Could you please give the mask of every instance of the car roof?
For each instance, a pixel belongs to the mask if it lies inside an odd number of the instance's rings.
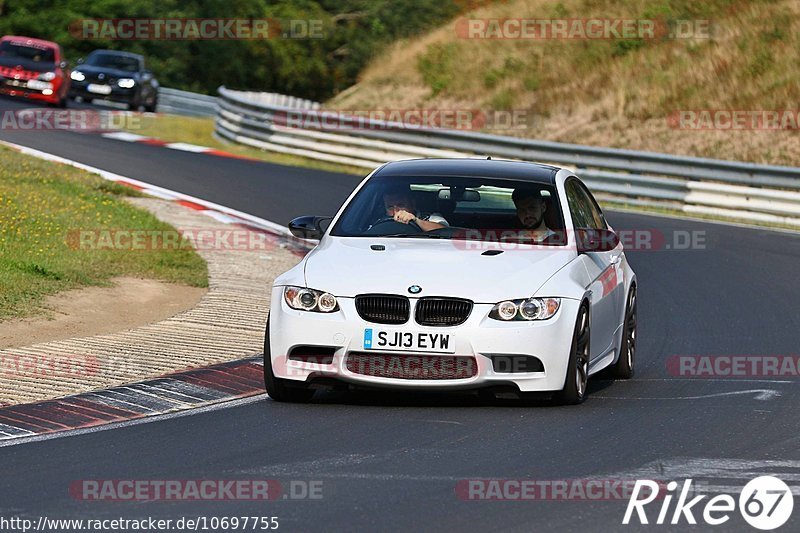
[[[431,177],[478,177],[495,178],[524,181],[535,183],[551,185],[555,183],[555,175],[561,168],[532,162],[468,158],[432,159],[418,159],[389,162],[375,172],[373,176],[390,177],[422,176]]]
[[[124,51],[113,50],[107,49],[98,49],[93,51],[88,55],[92,55],[97,53],[101,53],[111,55],[116,55],[134,58],[139,60],[143,60],[143,55]]]
[[[1,41],[25,41],[37,46],[42,47],[52,48],[58,50],[60,45],[54,42],[30,37],[24,36],[11,35],[7,35],[2,37]]]

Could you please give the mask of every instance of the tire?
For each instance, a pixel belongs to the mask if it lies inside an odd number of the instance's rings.
[[[308,388],[302,383],[275,377],[272,368],[269,329],[269,319],[268,317],[265,334],[264,355],[264,380],[266,392],[273,400],[281,402],[298,403],[304,403],[310,401],[316,391]]]
[[[554,398],[558,404],[573,405],[582,403],[586,398],[586,394],[588,382],[588,370],[590,351],[590,324],[588,306],[584,303],[579,309],[574,330],[564,388],[556,394]]]
[[[629,292],[626,304],[623,327],[623,331],[620,345],[618,361],[612,369],[612,374],[615,379],[629,379],[634,376],[636,344],[637,316],[637,303],[636,286],[632,285]]]
[[[144,106],[144,110],[147,112],[155,113],[158,105],[158,100],[154,99],[152,103],[152,104]]]

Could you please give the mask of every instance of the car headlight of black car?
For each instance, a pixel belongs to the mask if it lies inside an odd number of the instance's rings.
[[[287,286],[284,290],[284,298],[287,304],[293,309],[312,312],[329,313],[339,310],[338,303],[335,296],[329,293],[313,289],[291,286]]]
[[[72,80],[76,81],[81,82],[85,80],[85,75],[81,72],[76,70],[71,72],[70,77]]]

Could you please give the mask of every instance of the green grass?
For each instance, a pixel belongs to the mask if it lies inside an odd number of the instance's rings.
[[[321,161],[303,157],[264,151],[224,141],[213,135],[214,129],[214,119],[210,117],[191,117],[172,115],[160,114],[152,116],[141,116],[138,122],[130,124],[127,130],[133,133],[156,138],[169,142],[184,142],[226,151],[238,155],[277,164],[309,168],[365,176],[368,170],[362,168]]]
[[[207,270],[204,260],[191,249],[147,251],[81,250],[69,239],[78,230],[126,229],[171,231],[175,228],[161,222],[149,213],[125,201],[124,196],[139,196],[135,190],[109,182],[79,169],[44,161],[0,147],[0,320],[28,316],[42,312],[42,301],[47,296],[64,290],[93,285],[108,285],[110,278],[125,275],[157,279],[201,287],[208,286]]]

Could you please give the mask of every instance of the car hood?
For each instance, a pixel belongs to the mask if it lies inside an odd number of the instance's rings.
[[[102,73],[111,78],[129,78],[138,79],[140,73],[104,67],[97,67],[84,64],[74,69],[85,74],[96,75]]]
[[[38,76],[39,73],[56,70],[56,65],[51,62],[37,62],[18,57],[6,57],[0,56],[0,68],[3,72],[2,75],[11,76],[14,74],[34,74]]]
[[[419,285],[422,289],[418,296],[447,296],[467,298],[477,303],[495,303],[502,300],[530,296],[560,269],[576,257],[575,251],[568,248],[504,244],[508,249],[497,255],[482,255],[489,247],[475,242],[433,239],[369,238],[345,238],[328,236],[307,256],[305,264],[305,280],[308,287],[330,292],[339,297],[351,297],[365,293],[382,293],[410,295],[408,290],[411,285]],[[376,252],[372,247],[383,245],[385,250]]]

